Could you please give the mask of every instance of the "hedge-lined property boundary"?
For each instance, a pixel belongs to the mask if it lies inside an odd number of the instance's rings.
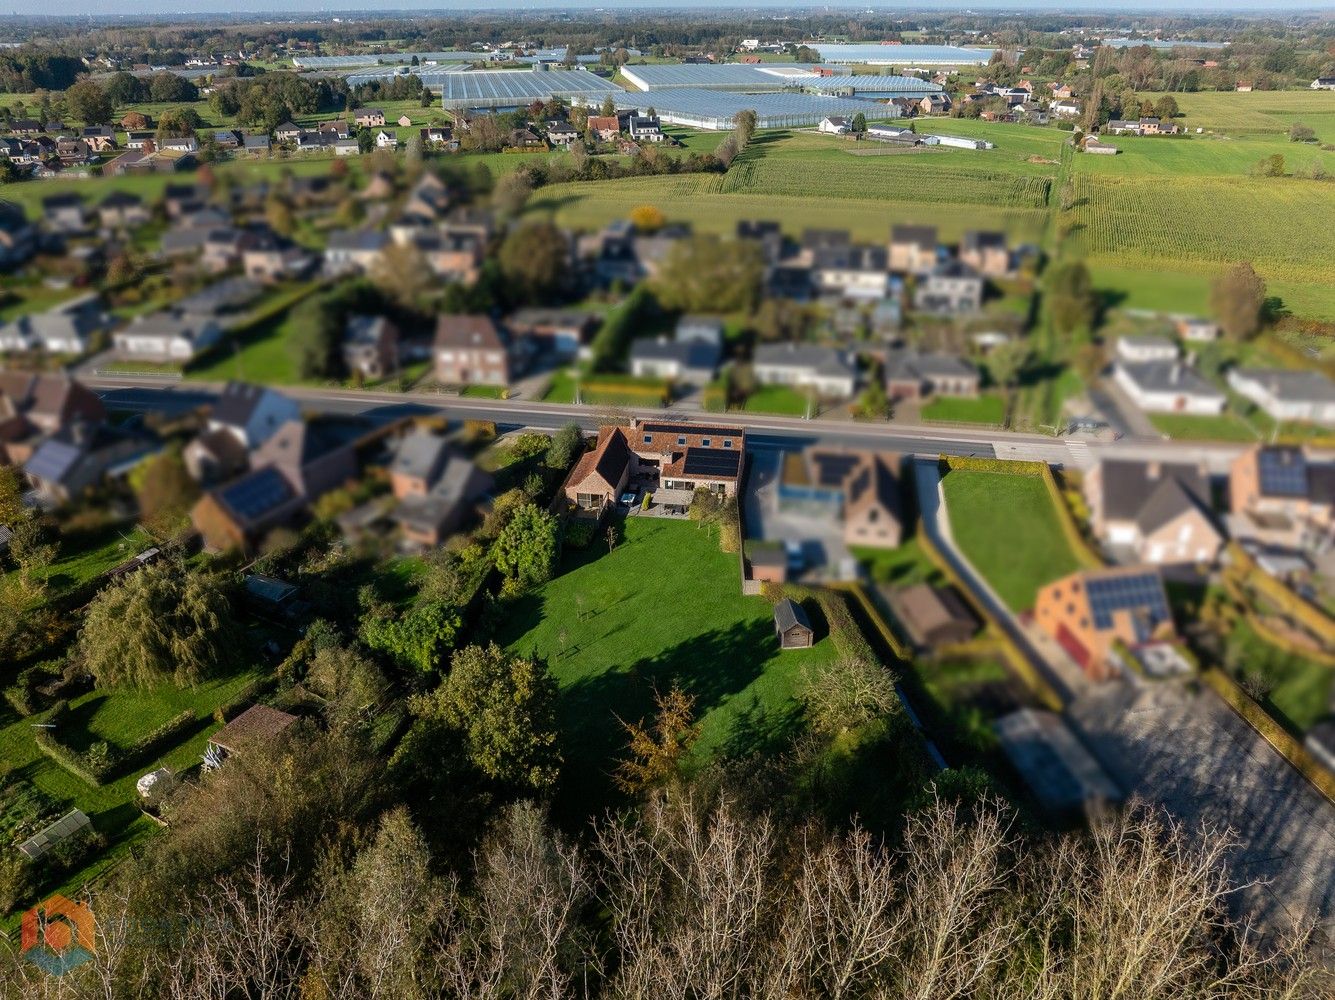
[[[862,584],[854,582],[841,581],[830,584],[833,588],[852,596],[859,604],[868,618],[894,655],[902,662],[911,662],[913,655],[912,651],[907,647],[886,621],[883,613],[870,598]]]
[[[1238,686],[1225,672],[1219,669],[1208,669],[1201,674],[1202,680],[1213,690],[1246,722],[1333,804],[1335,804],[1335,775],[1316,761],[1305,747]]]
[[[942,454],[938,458],[947,470],[985,472],[1036,477],[1042,480],[1049,496],[1061,530],[1075,558],[1085,569],[1102,569],[1105,563],[1101,556],[1091,547],[1078,526],[1057,484],[1049,465],[1040,461],[1014,461]]]
[[[160,747],[175,740],[197,723],[196,713],[187,709],[143,736],[128,748],[121,749],[108,745],[108,751],[101,763],[91,760],[87,754],[78,752],[58,739],[51,728],[36,728],[33,740],[38,748],[54,762],[76,777],[95,787],[100,787],[127,769],[154,755]],[[45,717],[44,725],[58,727],[69,711],[69,703],[63,699],[54,704]]]
[[[1061,711],[1064,706],[1063,700],[1042,675],[1038,673],[988,609],[959,577],[949,562],[935,546],[920,521],[916,533],[919,544],[925,553],[957,591],[964,596],[981,620],[991,626],[996,635],[997,648],[1009,668],[1030,690],[1044,706],[1054,711]]]
[[[1243,577],[1246,584],[1253,587],[1269,600],[1279,607],[1284,614],[1294,619],[1330,648],[1335,648],[1335,620],[1260,568],[1246,551],[1234,541],[1227,548],[1231,566]]]

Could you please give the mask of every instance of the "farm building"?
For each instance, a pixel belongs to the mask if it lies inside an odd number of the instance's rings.
[[[623,74],[631,84],[643,91],[688,89],[729,90],[753,93],[793,90],[811,91],[838,96],[854,96],[884,100],[899,97],[914,97],[942,91],[938,85],[913,77],[882,75],[851,75],[844,70],[803,64],[770,64],[726,64],[652,65],[623,68]]]
[[[748,109],[755,111],[759,128],[790,127],[816,125],[827,116],[843,116],[851,118],[860,113],[870,121],[897,117],[898,108],[865,100],[796,93],[771,93],[753,94],[695,89],[657,90],[649,94],[624,93],[619,103],[643,110],[653,106],[662,122],[712,130],[724,130],[733,128],[735,114]]]

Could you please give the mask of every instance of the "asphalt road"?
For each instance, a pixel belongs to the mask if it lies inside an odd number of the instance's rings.
[[[1231,461],[1247,446],[1231,442],[1179,442],[1126,438],[1113,442],[1015,432],[989,428],[889,423],[857,423],[843,419],[821,418],[815,420],[739,412],[716,417],[706,413],[657,409],[627,411],[644,418],[703,424],[715,420],[746,428],[756,446],[795,448],[813,442],[912,454],[950,454],[1038,461],[1087,469],[1108,453],[1130,458],[1202,462],[1216,475],[1226,474]],[[551,429],[573,422],[587,431],[596,430],[602,408],[515,400],[480,399],[430,393],[402,393],[284,386],[280,389],[314,411],[389,420],[416,414],[493,421],[503,430],[524,427]],[[221,385],[135,376],[95,376],[83,378],[113,409],[181,413],[212,402]]]

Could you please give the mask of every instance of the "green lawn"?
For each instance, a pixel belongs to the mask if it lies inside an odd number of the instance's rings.
[[[1249,424],[1234,413],[1226,411],[1222,414],[1215,416],[1180,414],[1150,414],[1149,418],[1156,429],[1174,439],[1250,442],[1256,441],[1259,435]]]
[[[582,405],[622,406],[636,408],[653,408],[661,406],[667,392],[666,384],[657,379],[635,379],[626,375],[598,376],[580,376],[571,369],[555,373],[542,397],[542,401],[556,403],[574,403],[578,400]],[[641,392],[625,387],[639,384],[648,391]]]
[[[630,517],[625,524],[624,540],[609,554],[604,543],[566,553],[559,576],[506,610],[499,640],[518,653],[546,658],[562,689],[559,713],[564,758],[562,799],[584,816],[611,797],[610,772],[627,742],[618,720],[637,720],[651,712],[653,692],[676,684],[695,697],[701,733],[692,758],[698,764],[719,753],[743,754],[770,747],[800,726],[800,710],[794,698],[802,667],[828,662],[835,654],[829,638],[821,638],[811,650],[778,651],[770,607],[762,598],[741,596],[737,556],[720,552],[714,532],[685,521]]]
[[[159,830],[157,826],[138,812],[135,782],[143,774],[163,764],[180,772],[199,762],[209,735],[220,727],[210,716],[215,707],[230,700],[257,676],[252,672],[241,672],[184,691],[169,687],[151,691],[122,690],[90,692],[71,700],[66,730],[58,735],[79,750],[100,739],[124,748],[185,709],[194,710],[200,722],[188,737],[153,761],[144,761],[109,784],[95,788],[61,768],[36,747],[33,724],[44,720],[42,715],[30,719],[18,717],[6,702],[0,702],[0,758],[11,770],[10,774],[30,783],[50,798],[62,813],[77,807],[89,815],[95,829],[109,840],[108,850],[80,871],[69,876],[61,884],[44,886],[42,892],[72,890],[129,850],[133,844]]]
[[[933,421],[982,424],[996,426],[1001,425],[1005,418],[1005,400],[996,395],[983,395],[975,398],[937,397],[921,409],[922,419]]]
[[[1335,672],[1332,668],[1286,652],[1266,642],[1257,635],[1245,621],[1237,621],[1228,636],[1229,656],[1238,666],[1230,671],[1239,681],[1250,675],[1258,675],[1269,687],[1269,694],[1262,700],[1274,715],[1292,731],[1301,735],[1319,720],[1330,715],[1330,698]]]
[[[880,549],[854,546],[850,553],[864,566],[872,580],[878,584],[902,587],[922,582],[935,583],[943,582],[942,574],[921,548],[916,539],[911,537],[894,549]]]
[[[467,398],[498,399],[505,399],[509,389],[505,386],[477,384],[465,386],[460,395]]]
[[[151,543],[149,536],[135,524],[116,524],[92,531],[67,533],[59,538],[56,557],[45,569],[34,574],[46,583],[52,592],[59,593],[89,581],[147,548]]]
[[[303,284],[281,289],[257,305],[255,311],[262,313],[274,310],[276,314],[226,335],[222,343],[198,364],[188,367],[186,378],[210,381],[237,379],[277,384],[301,383],[293,343],[318,319],[314,303],[304,302],[312,286]],[[284,303],[296,303],[288,308]]]
[[[802,417],[807,415],[809,408],[813,408],[808,396],[805,392],[785,385],[760,385],[747,397],[740,408],[746,412],[765,413]]]
[[[1038,588],[1081,567],[1064,538],[1045,485],[1039,477],[989,472],[956,470],[946,473],[943,483],[951,530],[960,549],[1012,610],[1019,612],[1032,608]]]

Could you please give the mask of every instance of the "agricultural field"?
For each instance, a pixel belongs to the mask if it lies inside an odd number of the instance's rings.
[[[1173,93],[1183,117],[1181,123],[1192,129],[1200,127],[1210,131],[1233,135],[1286,133],[1291,124],[1301,121],[1313,127],[1325,141],[1335,141],[1335,94],[1322,91],[1300,90],[1296,91],[1257,91],[1249,93],[1221,92]],[[1147,94],[1147,98],[1153,102],[1163,95]],[[1329,125],[1330,137],[1323,134],[1323,125]]]

